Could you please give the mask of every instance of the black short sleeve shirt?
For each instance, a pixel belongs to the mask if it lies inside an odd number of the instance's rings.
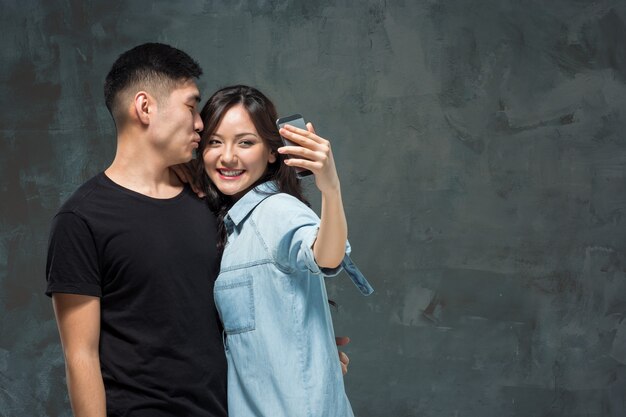
[[[81,186],[63,206],[53,220],[50,238],[47,265],[47,293],[69,293],[100,297],[101,307],[100,359],[107,400],[108,416],[226,416],[226,364],[220,326],[213,299],[213,285],[219,269],[216,248],[216,220],[206,204],[186,188],[176,197],[169,199],[154,199],[121,187],[101,173]]]

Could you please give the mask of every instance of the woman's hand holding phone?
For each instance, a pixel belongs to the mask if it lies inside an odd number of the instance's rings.
[[[320,267],[333,268],[339,266],[344,256],[347,237],[347,223],[343,207],[339,180],[332,153],[330,142],[316,134],[312,123],[307,123],[306,130],[287,125],[280,129],[280,133],[283,138],[291,141],[300,146],[285,146],[278,149],[280,154],[289,154],[290,158],[284,160],[287,165],[308,169],[314,174],[316,185],[322,194],[320,224],[317,236],[312,248],[316,262]]]
[[[282,137],[300,146],[284,146],[278,149],[278,152],[282,154],[289,154],[291,158],[285,159],[285,163],[290,166],[303,168],[309,170],[314,173],[316,185],[322,194],[336,192],[340,190],[340,184],[333,157],[331,146],[329,141],[317,135],[313,126],[310,122],[306,124],[307,130],[302,129],[286,124],[279,130]]]

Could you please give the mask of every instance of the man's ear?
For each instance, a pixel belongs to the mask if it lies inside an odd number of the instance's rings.
[[[143,91],[139,91],[134,98],[134,108],[136,116],[143,124],[149,124],[150,120],[150,114],[151,110],[154,110],[154,100],[147,92]]]

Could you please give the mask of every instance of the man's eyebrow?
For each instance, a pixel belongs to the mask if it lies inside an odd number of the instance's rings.
[[[193,94],[188,97],[188,100],[193,100],[198,103],[201,101],[201,97],[200,94]]]

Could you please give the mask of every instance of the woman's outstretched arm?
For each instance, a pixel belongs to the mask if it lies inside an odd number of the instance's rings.
[[[313,252],[317,263],[320,267],[333,268],[339,266],[344,256],[347,237],[347,223],[342,201],[340,184],[333,157],[330,142],[316,134],[312,124],[308,122],[306,130],[287,125],[280,130],[280,135],[302,146],[287,146],[279,148],[279,153],[288,154],[292,157],[284,160],[287,165],[305,168],[313,172],[316,184],[322,195],[320,228],[316,239],[313,245]]]

